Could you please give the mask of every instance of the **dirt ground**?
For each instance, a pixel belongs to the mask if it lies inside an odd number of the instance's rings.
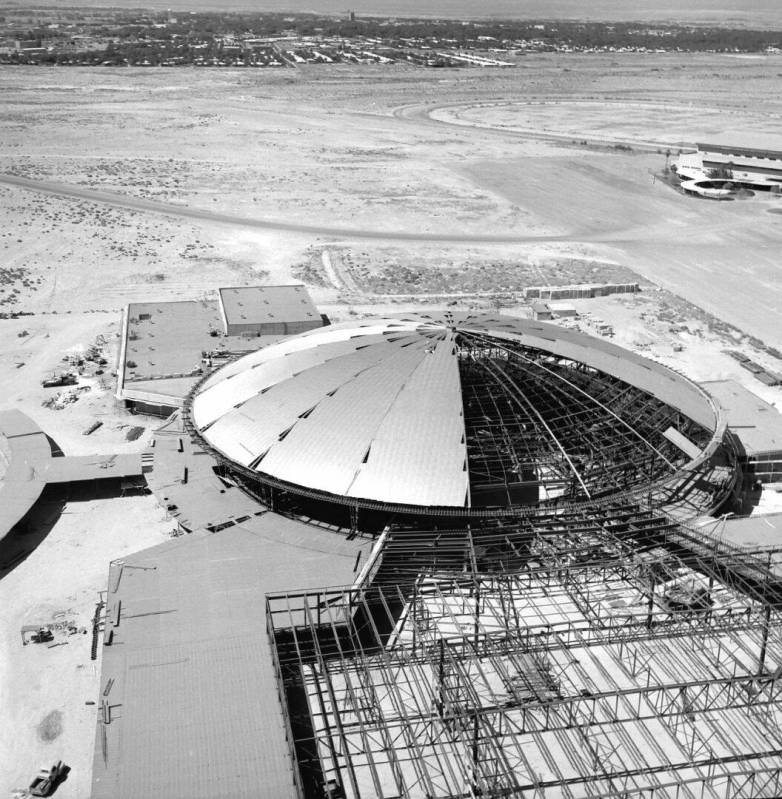
[[[491,290],[494,275],[518,268],[526,274],[538,248],[558,247],[566,262],[570,252],[640,274],[768,343],[782,346],[777,316],[782,306],[777,254],[782,243],[778,202],[768,196],[720,204],[681,196],[652,177],[665,164],[665,149],[722,135],[757,144],[757,136],[775,134],[782,109],[782,57],[649,54],[580,55],[535,54],[512,70],[432,70],[339,66],[284,71],[13,69],[0,76],[5,109],[1,124],[0,174],[111,192],[252,220],[311,228],[303,233],[187,219],[32,191],[0,183],[0,206],[8,223],[0,235],[0,310],[64,311],[117,308],[130,298],[202,296],[218,284],[289,281],[294,267],[334,245],[348,258],[363,250],[371,273],[399,265],[399,242],[362,241],[362,235],[444,238],[430,242],[407,240],[401,246],[410,266],[440,270],[445,263],[461,269],[482,236],[497,237],[478,256],[488,266],[481,284],[468,284],[467,291]],[[359,287],[363,292],[396,294],[409,292],[409,280],[390,281],[384,278]],[[347,287],[319,278],[310,285],[317,302],[337,300]],[[538,262],[539,282],[561,282],[563,271],[558,260]],[[582,147],[580,136],[606,145]]]
[[[13,789],[27,787],[39,768],[61,759],[72,768],[68,780],[58,789],[57,796],[84,799],[91,791],[92,750],[98,706],[86,702],[98,702],[101,646],[96,661],[91,661],[92,619],[100,592],[105,590],[109,561],[163,541],[172,526],[152,496],[125,498],[105,498],[68,503],[46,540],[22,563],[0,580],[0,651],[0,705],[3,709],[0,731],[0,795],[7,797]],[[56,630],[52,648],[45,644],[22,645],[21,626],[51,623],[70,622],[80,631],[72,635]]]
[[[270,71],[14,68],[0,74],[4,111],[0,118],[0,314],[30,314],[0,321],[0,409],[19,407],[33,417],[69,455],[141,450],[154,422],[119,411],[112,398],[120,308],[130,301],[202,298],[223,285],[304,281],[319,307],[335,321],[360,315],[428,308],[493,309],[529,316],[519,297],[525,285],[638,280],[641,294],[576,301],[580,327],[596,336],[604,323],[613,327],[613,340],[701,380],[732,377],[782,409],[782,389],[762,386],[722,350],[736,348],[776,372],[782,364],[765,346],[782,348],[782,226],[781,203],[768,196],[719,204],[681,196],[652,176],[664,166],[668,147],[729,133],[743,143],[755,132],[775,132],[782,109],[782,57],[538,54],[509,71],[331,67]],[[98,665],[89,660],[90,636],[69,636],[54,648],[21,645],[19,626],[59,618],[87,627],[112,559],[164,540],[171,524],[150,496],[72,501],[31,555],[0,581],[0,796],[27,784],[39,767],[62,757],[74,769],[57,796],[88,796],[95,715]],[[81,377],[77,399],[59,410],[42,405],[60,390],[41,388],[40,381],[99,340],[108,363],[101,376],[92,367]],[[169,213],[111,203],[111,193],[168,204]],[[45,192],[3,182],[3,176],[28,178]],[[83,188],[109,194],[100,201],[77,196]],[[185,205],[203,211],[200,220],[176,213]],[[146,427],[135,442],[125,439],[132,424]],[[96,419],[104,424],[89,437],[82,433]]]

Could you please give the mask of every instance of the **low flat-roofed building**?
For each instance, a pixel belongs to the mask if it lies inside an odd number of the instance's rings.
[[[773,406],[734,380],[706,381],[701,384],[706,391],[716,398],[725,411],[729,428],[737,438],[741,446],[741,462],[746,473],[763,482],[774,482],[782,480],[782,414]]]
[[[128,453],[54,457],[53,450],[56,446],[34,420],[18,409],[0,411],[0,541],[14,532],[18,524],[23,524],[47,485],[65,485],[101,481],[130,481],[135,488],[142,485],[146,456],[141,453]],[[27,552],[27,547],[21,546],[20,551]]]
[[[289,722],[280,703],[274,661],[264,615],[266,593],[296,586],[312,589],[325,581],[352,583],[361,553],[367,554],[372,543],[366,539],[354,540],[267,512],[216,533],[201,532],[178,538],[113,563],[109,577],[101,675],[100,708],[94,760],[92,799],[145,799],[153,797],[297,799],[299,795],[290,747]]]
[[[524,289],[524,297],[529,300],[534,299],[547,300],[570,299],[585,299],[610,295],[620,293],[635,293],[640,291],[640,287],[637,283],[612,283],[580,284],[528,287]]]
[[[697,143],[697,152],[680,154],[676,162],[676,173],[687,182],[692,181],[705,190],[718,190],[717,186],[706,185],[720,181],[754,189],[778,191],[782,190],[782,150],[757,147],[746,147],[734,144],[714,143]]]
[[[272,286],[263,287],[220,288],[218,300],[194,300],[130,303],[124,313],[116,397],[138,413],[166,416],[183,405],[184,399],[206,370],[235,355],[257,349],[284,335],[306,331],[329,323],[318,312],[304,286]]]
[[[323,326],[324,321],[303,285],[283,285],[278,286],[230,287],[219,289],[220,307],[226,336],[281,336],[301,333]]]
[[[578,317],[578,312],[576,308],[573,304],[565,302],[549,302],[548,306],[554,318],[573,317]]]
[[[259,341],[249,344],[238,337],[228,342],[222,335],[222,321],[217,301],[136,302],[128,305],[124,315],[116,397],[138,412],[166,416],[174,409],[182,405],[184,398],[203,373],[202,353],[220,349],[249,350],[259,347]]]

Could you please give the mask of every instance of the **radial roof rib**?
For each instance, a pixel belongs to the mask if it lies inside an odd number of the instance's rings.
[[[348,496],[365,497],[379,496],[381,492],[392,501],[405,504],[450,505],[464,504],[469,490],[468,473],[465,469],[466,452],[464,418],[458,364],[453,349],[453,334],[449,330],[433,348],[427,348],[426,356],[402,387],[374,435],[366,463],[362,463],[348,492]],[[425,420],[425,424],[418,426],[416,420]]]
[[[535,469],[541,466],[549,466],[556,469],[561,465],[561,454],[558,449],[548,447],[552,439],[541,426],[538,417],[532,413],[528,403],[519,404],[508,385],[497,381],[496,376],[482,366],[482,354],[473,353],[473,357],[462,359],[462,383],[467,408],[469,412],[468,441],[474,451],[470,467],[473,475],[477,466],[476,459],[496,461],[504,469],[508,464],[514,472],[520,468]],[[554,460],[547,461],[541,447],[541,441],[547,442],[546,449],[554,456]],[[562,473],[567,481],[571,476],[570,469],[566,465]],[[525,383],[525,391],[529,400],[529,385]]]
[[[531,404],[520,387],[498,366],[489,362],[479,361],[486,369],[496,377],[501,386],[504,382],[513,389],[514,393],[509,393],[519,405],[530,411],[537,419],[549,436],[552,442],[562,454],[575,477],[581,486],[587,497],[591,498],[590,492],[574,462],[550,427],[535,406]]]
[[[633,435],[660,458],[672,469],[677,468],[659,450],[632,425],[595,397],[578,386],[563,375],[528,357],[516,349],[505,347],[494,339],[493,346],[499,346],[522,361],[547,373],[553,379],[554,385],[558,381],[565,384],[571,389],[577,392],[589,402],[598,406],[617,421]],[[530,376],[536,379],[540,379],[530,370]],[[479,341],[482,336],[475,336]]]
[[[226,376],[223,380],[214,383],[203,390],[194,406],[195,422],[202,430],[238,405],[299,373],[354,353],[358,348],[378,343],[385,344],[387,340],[381,335],[321,343],[323,344],[303,350],[295,350],[273,359],[257,360],[246,363],[246,369]]]
[[[302,484],[314,489],[343,495],[347,493],[381,423],[395,402],[401,389],[423,359],[430,357],[426,351],[431,345],[429,340],[422,338],[410,346],[398,348],[375,366],[367,369],[342,385],[334,397],[320,403],[308,417],[299,421],[285,438],[273,446],[260,465],[259,469],[282,480]],[[378,485],[374,496],[365,497],[371,499],[385,496],[388,485]]]
[[[225,455],[245,465],[249,465],[272,446],[281,443],[279,438],[303,420],[302,415],[330,399],[329,395],[338,390],[365,370],[383,363],[389,357],[388,350],[398,348],[384,340],[357,351],[353,348],[349,353],[304,370],[257,391],[253,395],[219,417],[209,428],[210,438]]]
[[[649,452],[643,439],[629,434],[625,426],[605,411],[601,404],[585,401],[584,394],[576,391],[570,380],[560,381],[551,378],[556,371],[532,360],[524,361],[512,358],[506,368],[517,382],[524,385],[527,398],[541,413],[554,431],[556,436],[571,455],[579,454],[578,468],[585,482],[590,486],[597,485],[602,493],[612,484],[620,490],[626,487],[625,473],[636,473],[638,462],[647,462],[651,456],[657,465],[651,471],[669,470],[668,461]],[[647,396],[647,402],[659,403],[655,399]]]
[[[507,324],[497,324],[497,320],[485,319],[478,323],[464,323],[459,331],[479,335],[498,336],[521,344],[526,347],[539,348],[556,356],[584,363],[595,369],[616,377],[648,392],[662,401],[677,408],[706,428],[713,428],[716,420],[703,391],[668,368],[604,340],[592,337],[560,326],[527,320],[514,320]]]

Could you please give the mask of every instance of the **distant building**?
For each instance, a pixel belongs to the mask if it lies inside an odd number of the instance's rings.
[[[744,187],[755,190],[782,191],[782,151],[713,144],[698,143],[696,153],[685,153],[680,155],[675,164],[676,173],[682,180],[682,188],[687,191],[705,196],[713,196],[728,189]]]
[[[578,316],[578,311],[573,304],[564,302],[553,302],[548,304],[554,318],[558,318],[569,317],[573,318]]]
[[[524,298],[529,299],[553,300],[572,299],[585,299],[621,293],[636,293],[640,291],[640,287],[637,283],[614,283],[580,284],[528,287],[524,289]]]
[[[42,46],[42,41],[39,39],[29,39],[31,40],[15,39],[14,44],[15,50],[22,52],[44,50]]]
[[[279,286],[232,287],[219,289],[219,301],[226,336],[234,336],[291,335],[301,333],[323,326],[324,321],[303,285]]]
[[[541,301],[535,301],[531,303],[533,319],[540,321],[545,321],[553,319],[553,314],[548,304]]]

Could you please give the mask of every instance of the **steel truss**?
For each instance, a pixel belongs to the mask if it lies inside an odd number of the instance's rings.
[[[489,486],[504,487],[508,494],[506,501],[514,501],[513,489],[522,486],[541,486],[548,495],[586,498],[623,491],[640,483],[651,483],[684,465],[688,459],[662,432],[672,427],[702,449],[708,444],[711,433],[646,392],[573,361],[475,333],[460,331],[455,340],[459,348],[461,380],[465,401],[465,422],[472,495]]]
[[[679,411],[638,388],[576,361],[461,329],[456,336],[464,401],[465,431],[471,498],[470,507],[404,505],[332,494],[279,479],[237,463],[212,446],[192,420],[192,402],[211,374],[204,375],[184,401],[182,415],[185,431],[251,494],[260,496],[267,506],[357,530],[367,526],[367,517],[381,527],[391,518],[469,520],[511,518],[552,508],[565,509],[586,499],[621,499],[654,507],[681,507],[688,516],[717,509],[733,492],[740,478],[736,452],[722,423],[711,433]],[[670,428],[691,441],[703,453],[692,462],[663,434]],[[331,510],[345,508],[342,516]]]
[[[583,510],[522,524],[443,532],[389,531],[372,584],[340,590],[276,595],[267,598],[267,618],[292,729],[291,740],[307,796],[317,796],[329,779],[338,781],[347,797],[680,797],[688,799],[779,795],[782,779],[782,585],[763,558],[721,545],[660,515],[618,506],[612,513]],[[690,606],[670,599],[683,585],[695,588]]]

